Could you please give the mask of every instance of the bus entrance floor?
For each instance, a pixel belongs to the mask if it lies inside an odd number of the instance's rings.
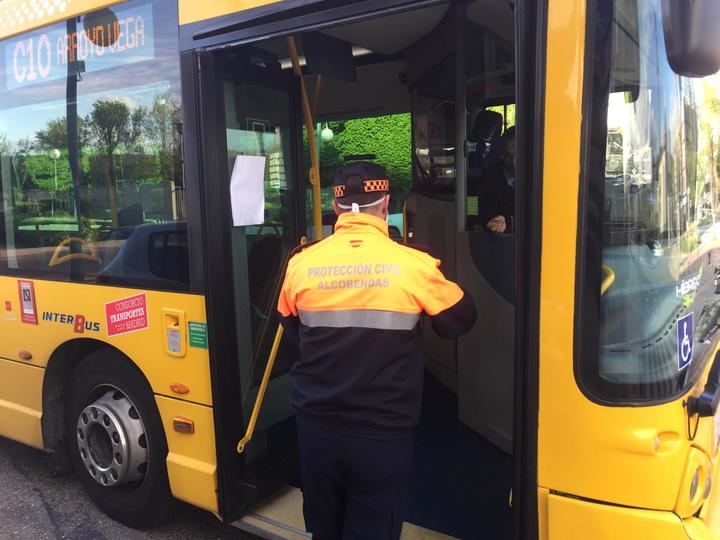
[[[409,486],[408,504],[402,540],[453,538],[505,540],[511,538],[512,516],[508,504],[512,475],[512,458],[458,420],[458,398],[426,370],[424,381],[423,406],[420,424],[414,434],[415,456]],[[233,525],[266,538],[306,539],[310,537],[304,531],[300,483],[298,477],[288,488],[257,507]]]
[[[512,479],[512,457],[489,442],[459,421],[457,397],[426,370],[424,384],[423,409],[420,424],[415,434],[415,459],[411,476],[406,521],[422,527],[462,539],[483,538],[503,539],[511,537],[512,517],[508,502]]]

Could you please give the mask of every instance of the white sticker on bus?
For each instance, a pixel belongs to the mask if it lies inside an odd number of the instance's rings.
[[[38,321],[35,296],[34,287],[34,283],[31,281],[18,280],[18,285],[21,308],[21,319],[23,323],[38,325]]]

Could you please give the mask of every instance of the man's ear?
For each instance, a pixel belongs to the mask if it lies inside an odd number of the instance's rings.
[[[389,212],[390,195],[388,193],[385,198],[385,200],[382,207],[383,213],[387,215]]]
[[[338,216],[343,212],[339,207],[336,199],[333,199],[333,208],[336,215]]]

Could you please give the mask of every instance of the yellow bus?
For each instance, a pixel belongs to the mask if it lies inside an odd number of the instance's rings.
[[[114,519],[137,528],[158,524],[176,498],[214,513],[219,519],[268,537],[304,538],[291,391],[294,351],[277,333],[274,304],[289,252],[303,240],[332,233],[329,186],[333,166],[359,158],[387,165],[392,186],[391,232],[401,240],[426,245],[476,301],[480,315],[473,332],[454,342],[441,342],[429,326],[418,326],[426,354],[423,415],[415,435],[416,454],[404,538],[650,539],[720,539],[718,463],[720,361],[715,359],[720,325],[720,207],[718,203],[719,90],[711,76],[719,67],[713,43],[719,18],[712,3],[669,0],[357,0],[216,0],[2,0],[0,9],[0,435],[46,451],[52,473],[75,472],[95,503]],[[515,169],[503,168],[505,208],[494,208],[490,183],[511,127],[515,130]],[[505,234],[488,232],[487,218],[505,216]]]

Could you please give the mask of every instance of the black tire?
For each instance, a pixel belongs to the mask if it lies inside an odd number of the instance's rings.
[[[94,503],[111,518],[129,527],[141,529],[152,528],[162,523],[172,509],[173,499],[170,491],[166,463],[168,449],[164,431],[151,388],[137,368],[118,352],[104,349],[92,353],[79,362],[72,374],[65,410],[66,440],[75,472]],[[131,483],[111,487],[102,485],[91,476],[81,456],[78,438],[78,421],[83,410],[111,387],[122,392],[134,406],[144,427],[146,439],[143,443],[147,448],[147,463],[143,478]]]

